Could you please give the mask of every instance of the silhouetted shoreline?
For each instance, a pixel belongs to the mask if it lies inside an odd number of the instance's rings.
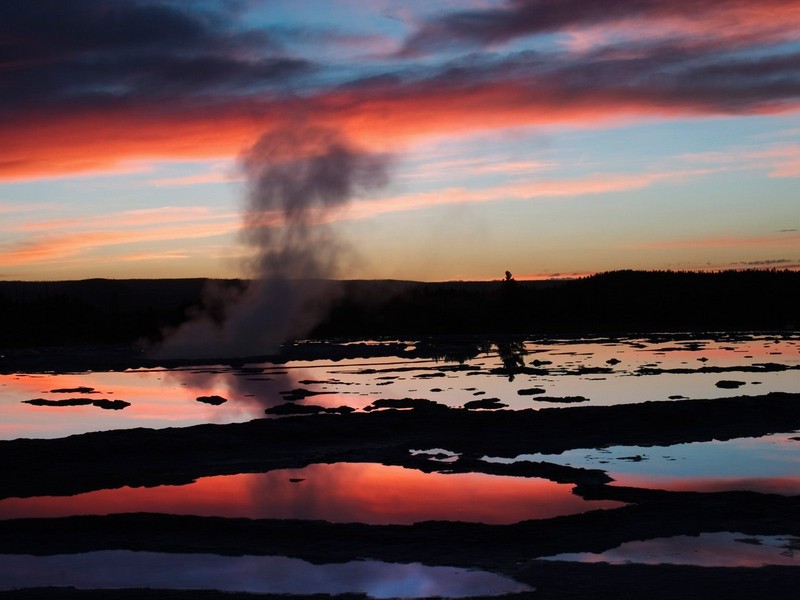
[[[711,273],[660,271],[615,271],[569,281],[505,281],[425,283],[387,280],[359,281],[296,282],[298,286],[311,285],[331,296],[327,315],[302,336],[314,339],[441,335],[572,335],[650,333],[654,332],[775,331],[795,330],[799,324],[797,306],[800,295],[800,272],[784,270],[748,270]],[[204,294],[210,283],[236,297],[249,283],[242,280],[175,279],[155,280],[93,280],[46,282],[0,282],[0,325],[4,333],[0,349],[97,344],[126,344],[147,347],[159,343],[169,331],[201,311],[214,320],[224,320],[225,307]]]

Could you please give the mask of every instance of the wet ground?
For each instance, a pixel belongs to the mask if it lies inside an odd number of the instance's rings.
[[[761,395],[772,392],[795,392],[800,374],[800,335],[744,335],[699,337],[600,338],[548,340],[383,341],[338,343],[297,343],[279,357],[190,365],[119,355],[107,350],[83,351],[68,353],[55,351],[0,357],[0,439],[60,437],[76,433],[136,427],[157,428],[212,423],[241,422],[264,417],[266,409],[285,414],[346,407],[361,411],[391,400],[408,398],[423,399],[450,407],[528,409],[581,405],[606,406],[649,401],[720,398],[733,395]]]
[[[190,554],[202,560],[213,576],[177,587],[262,593],[364,593],[374,597],[470,596],[514,593],[532,597],[751,597],[792,592],[800,581],[800,337],[784,335],[440,343],[397,341],[359,344],[305,344],[279,360],[239,361],[232,365],[135,364],[115,371],[21,369],[21,362],[4,375],[0,389],[4,441],[0,443],[0,572],[29,574],[2,579],[0,598],[77,594],[64,588],[165,587],[163,581],[192,582]],[[291,590],[263,572],[288,573],[263,561],[307,560],[298,567],[305,574]],[[449,571],[429,587],[432,567],[470,569],[488,588],[447,586],[466,579],[460,571]],[[127,566],[126,579],[102,583],[82,575],[102,571],[107,561]],[[351,565],[356,559],[362,576],[302,565]],[[158,574],[140,564],[172,564],[180,575]],[[371,580],[370,586],[337,587],[335,582]],[[241,555],[240,562],[221,561],[222,556]]]

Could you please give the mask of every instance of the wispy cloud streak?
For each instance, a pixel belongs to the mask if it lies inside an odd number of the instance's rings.
[[[159,209],[125,211],[120,213],[87,217],[80,219],[63,219],[25,223],[6,230],[7,234],[27,236],[20,241],[0,245],[0,265],[7,267],[33,263],[59,261],[82,254],[101,253],[105,249],[131,244],[150,244],[155,242],[191,240],[229,235],[239,230],[238,214],[215,214],[204,207],[183,208],[175,207],[164,207]]]
[[[445,205],[472,204],[503,201],[520,201],[541,198],[561,198],[617,192],[624,192],[645,188],[659,182],[675,182],[705,175],[713,171],[705,169],[637,174],[595,174],[573,179],[546,179],[518,182],[481,189],[465,188],[450,188],[429,192],[409,194],[365,202],[355,202],[345,214],[343,218],[356,219],[370,218],[383,214],[425,209]]]

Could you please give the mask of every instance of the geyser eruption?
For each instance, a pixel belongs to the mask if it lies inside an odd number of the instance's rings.
[[[247,193],[241,239],[254,250],[254,256],[247,264],[251,280],[244,292],[232,298],[221,298],[219,290],[208,289],[207,305],[215,309],[197,315],[168,336],[158,354],[163,357],[216,357],[249,356],[275,352],[283,341],[307,332],[321,315],[332,291],[322,281],[338,274],[345,251],[344,245],[334,234],[329,224],[332,216],[355,196],[383,186],[387,181],[387,157],[359,150],[334,129],[299,125],[283,128],[264,135],[240,157],[240,165],[246,177]]]

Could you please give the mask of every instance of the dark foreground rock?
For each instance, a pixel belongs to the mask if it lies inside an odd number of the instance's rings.
[[[534,399],[538,402],[561,403],[580,403],[587,402],[590,400],[583,396],[567,396],[563,397],[543,396],[539,396]]]
[[[497,398],[484,398],[482,399],[469,401],[464,404],[464,408],[469,410],[480,409],[489,409],[491,410],[505,408],[509,406],[502,402]]]
[[[196,401],[207,404],[215,406],[221,405],[229,401],[225,398],[217,395],[212,395],[210,396],[201,396],[196,398]]]
[[[525,389],[519,389],[517,392],[518,395],[531,395],[544,394],[546,390],[539,388],[529,388]]]
[[[726,389],[736,389],[746,384],[746,382],[734,380],[721,380],[716,382],[715,386],[719,388]]]
[[[24,403],[36,406],[64,407],[83,406],[94,406],[108,410],[120,410],[130,406],[130,402],[120,400],[81,398],[73,398],[56,400],[38,398],[34,399],[21,401]]]

